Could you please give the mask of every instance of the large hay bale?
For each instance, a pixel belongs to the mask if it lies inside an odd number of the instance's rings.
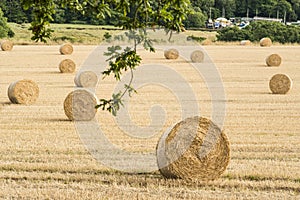
[[[195,63],[199,63],[203,62],[204,58],[204,53],[200,50],[196,50],[193,52],[192,53],[190,57],[191,61]]]
[[[68,44],[63,44],[60,48],[59,50],[62,55],[69,55],[73,53],[73,46],[71,44],[67,43]]]
[[[169,133],[166,133],[161,137],[157,146],[157,161],[159,169],[162,175],[167,178],[179,178],[191,180],[204,180],[204,181],[217,179],[226,169],[229,163],[230,157],[230,147],[228,139],[225,133],[220,130],[211,120],[201,117],[194,117],[188,118],[176,124]]]
[[[269,82],[269,87],[273,94],[285,94],[289,92],[292,87],[292,82],[291,78],[287,75],[283,74],[277,74],[273,76]]]
[[[266,62],[267,66],[280,66],[282,61],[281,57],[279,56],[281,55],[276,54],[272,54],[266,58]]]
[[[260,41],[260,46],[263,47],[268,47],[272,46],[272,40],[270,38],[266,37],[264,39],[263,37]]]
[[[8,96],[11,102],[17,104],[22,104],[29,105],[35,103],[39,95],[39,88],[37,84],[33,81],[24,79],[24,80],[17,81],[10,84],[8,90]]]
[[[10,41],[6,40],[1,42],[1,47],[2,51],[11,51],[13,48],[13,43]]]
[[[179,57],[179,53],[178,50],[171,48],[173,49],[169,49],[164,51],[164,55],[166,59],[177,59]]]
[[[242,40],[240,43],[240,45],[244,46],[248,46],[251,45],[251,41],[249,40]]]
[[[98,77],[96,73],[92,71],[82,71],[75,76],[74,81],[77,87],[81,87],[90,88],[96,87],[96,86],[98,82]]]
[[[71,73],[75,72],[76,66],[76,64],[70,59],[65,59],[61,61],[59,65],[59,69],[61,73]]]
[[[91,92],[87,90],[83,89],[78,89],[74,91],[68,94],[69,95],[65,98],[64,105],[64,111],[66,115],[70,120],[75,121],[89,121],[93,119],[95,117],[97,110],[95,107],[97,105],[98,101],[96,95]]]

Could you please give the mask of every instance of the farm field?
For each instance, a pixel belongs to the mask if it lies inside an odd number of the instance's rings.
[[[269,48],[263,48],[256,46],[207,46],[203,47],[214,63],[222,79],[226,97],[226,114],[223,128],[227,134],[231,143],[231,160],[227,169],[220,179],[208,182],[190,182],[182,180],[165,180],[158,171],[147,173],[127,173],[114,170],[96,161],[86,149],[80,138],[74,122],[69,121],[64,113],[63,102],[68,93],[74,90],[74,74],[61,74],[58,69],[59,62],[67,57],[74,60],[79,71],[84,62],[97,47],[92,45],[74,45],[74,54],[66,56],[59,55],[59,45],[17,46],[10,52],[0,51],[0,199],[177,199],[300,199],[300,193],[300,65],[300,46],[273,46]],[[134,124],[144,127],[151,123],[149,110],[153,104],[162,105],[167,115],[164,126],[158,134],[146,140],[132,137],[122,132],[114,118],[106,111],[98,111],[96,118],[109,140],[118,147],[130,152],[153,152],[160,136],[166,128],[180,120],[180,104],[172,92],[159,85],[144,85],[130,100],[129,113]],[[165,60],[162,52],[158,50],[155,54],[141,52],[144,64],[153,63],[168,65],[184,77],[194,91],[202,115],[210,118],[212,111],[212,99],[204,81],[190,65],[181,58],[177,61]],[[7,95],[7,89],[10,83],[23,78],[34,80],[40,87],[40,96],[36,103],[30,106],[10,104]],[[275,73],[284,73],[289,75],[293,81],[293,89],[286,95],[271,95],[269,88],[269,80]],[[96,93],[99,98],[109,98],[116,84],[112,78],[109,77],[99,82]],[[272,53],[278,53],[283,60],[281,67],[266,67],[265,58]],[[159,119],[163,116],[155,116]]]
[[[51,24],[50,28],[54,30],[52,37],[47,42],[47,44],[61,44],[65,42],[70,42],[74,44],[96,45],[103,41],[103,35],[106,33],[116,33],[118,32],[115,27],[109,26],[84,25],[80,24],[81,25],[71,24]],[[9,25],[15,34],[15,36],[11,39],[15,44],[24,45],[34,45],[38,44],[40,45],[44,45],[43,41],[37,43],[31,40],[32,35],[29,29],[30,25],[29,23],[19,24],[13,23],[9,23]]]
[[[51,38],[47,42],[48,45],[56,45],[61,44],[67,42],[71,42],[72,44],[83,45],[97,45],[102,42],[103,42],[105,33],[109,33],[115,35],[119,33],[118,27],[110,26],[84,25],[82,24],[51,24],[50,28],[54,30]],[[29,23],[19,24],[13,23],[9,23],[9,25],[15,34],[15,37],[9,39],[15,44],[20,45],[45,45],[41,42],[36,43],[36,42],[31,40],[32,34],[29,29],[30,25]],[[190,30],[186,32],[186,35],[206,38],[212,40],[216,40],[216,32],[194,31]],[[223,42],[218,42],[218,44],[228,44]]]

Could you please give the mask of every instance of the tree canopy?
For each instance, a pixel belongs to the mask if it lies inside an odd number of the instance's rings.
[[[100,99],[100,103],[95,107],[110,111],[115,116],[122,103],[122,97],[127,93],[131,94],[134,90],[131,85],[133,78],[133,70],[140,64],[141,58],[137,53],[137,45],[141,44],[147,50],[151,52],[155,51],[151,41],[147,36],[146,28],[156,26],[163,27],[171,36],[173,31],[179,32],[183,30],[183,23],[190,11],[190,0],[105,0],[55,0],[21,0],[20,2],[25,11],[30,11],[31,15],[31,28],[33,35],[32,40],[45,42],[51,35],[50,22],[55,21],[55,15],[58,9],[70,9],[74,11],[80,12],[82,16],[90,15],[102,20],[108,18],[115,19],[115,25],[120,27],[128,31],[127,36],[134,41],[134,47],[127,47],[123,49],[121,46],[111,46],[105,54],[108,58],[109,64],[108,69],[101,73],[105,76],[113,75],[117,81],[120,81],[121,75],[125,71],[131,70],[131,79],[129,83],[124,85],[124,90],[112,95],[111,99]]]
[[[7,20],[3,15],[3,13],[0,7],[0,38],[8,37],[12,37],[14,36],[14,32],[11,30],[7,24]]]
[[[84,23],[102,25],[117,25],[119,21],[117,20],[119,16],[123,14],[120,8],[130,4],[132,6],[136,5],[140,1],[120,0],[110,0],[106,1],[100,0],[48,0],[2,0],[0,3],[0,8],[2,8],[5,17],[7,17],[9,22],[23,23],[24,22],[31,22],[34,18],[37,9],[45,11],[44,15],[40,14],[39,17],[43,17],[56,23]],[[231,17],[245,17],[248,11],[249,18],[257,15],[263,17],[278,17],[283,18],[285,13],[287,21],[296,21],[300,16],[300,0],[218,0],[191,0],[184,2],[190,4],[190,8],[194,11],[183,23],[188,27],[193,26],[203,26],[203,18],[207,19],[210,15],[214,19],[223,15],[228,18]],[[146,0],[141,2],[145,2],[151,7],[153,12],[155,12],[167,4],[167,5],[176,5],[176,1],[167,1],[163,0],[153,1]],[[177,3],[181,3],[181,1],[177,1]],[[164,12],[160,12],[162,15]]]
[[[190,0],[161,0],[157,1],[151,0],[92,0],[11,0],[9,1],[3,1],[0,5],[5,11],[11,21],[19,22],[26,19],[31,22],[31,29],[34,35],[31,39],[38,41],[43,41],[51,35],[52,30],[48,28],[50,22],[56,22],[56,20],[65,20],[64,14],[65,15],[70,13],[69,20],[85,21],[87,20],[105,22],[105,20],[124,29],[130,29],[142,28],[155,25],[162,26],[168,29],[178,31],[182,29],[184,20],[189,12],[190,4]],[[18,6],[22,8],[19,12],[12,13],[12,6]]]

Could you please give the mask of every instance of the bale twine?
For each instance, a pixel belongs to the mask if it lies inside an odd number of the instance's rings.
[[[196,50],[191,54],[190,58],[192,62],[197,63],[203,62],[204,58],[204,53],[200,50]]]
[[[76,86],[78,87],[95,88],[98,82],[98,77],[96,73],[92,71],[83,71],[79,73],[75,76],[75,77],[74,81]]]
[[[178,50],[171,48],[173,49],[169,49],[164,51],[164,55],[166,59],[177,59],[179,57],[179,53]]]
[[[260,46],[263,47],[270,47],[272,44],[272,40],[270,38],[266,37],[267,38],[262,38],[260,41]]]
[[[281,57],[279,56],[281,55],[276,54],[272,54],[266,58],[266,62],[267,66],[280,66],[282,61]]]
[[[11,102],[17,104],[22,104],[29,105],[35,103],[39,95],[39,88],[37,84],[33,81],[24,79],[24,80],[17,81],[10,84],[8,90],[8,96]]]
[[[1,47],[2,51],[11,51],[13,48],[13,43],[10,41],[6,40],[1,42]]]
[[[63,44],[60,48],[59,50],[62,55],[69,55],[73,53],[73,46],[71,44],[67,43],[68,44]]]
[[[240,45],[244,46],[248,46],[251,45],[251,41],[249,40],[242,40],[240,43]]]
[[[74,72],[76,68],[76,64],[70,59],[65,59],[61,61],[59,65],[59,69],[61,73],[72,73]]]
[[[230,148],[229,141],[225,133],[220,130],[211,120],[201,117],[194,117],[188,118],[176,124],[169,133],[168,131],[161,137],[157,146],[157,161],[159,169],[162,175],[167,178],[180,178],[190,180],[204,180],[204,181],[217,179],[226,169],[229,163],[230,157]]]
[[[65,98],[64,105],[64,111],[66,115],[70,120],[75,121],[89,121],[93,119],[95,117],[97,110],[95,107],[97,105],[98,101],[96,95],[91,92],[87,90],[83,89],[78,89],[74,91],[68,94],[69,95]]]
[[[269,82],[269,87],[273,94],[284,94],[288,93],[291,88],[292,88],[292,82],[291,78],[287,75],[283,74],[277,74],[273,76]]]

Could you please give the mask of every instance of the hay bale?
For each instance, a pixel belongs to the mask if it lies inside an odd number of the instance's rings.
[[[59,50],[62,55],[69,55],[73,53],[73,46],[71,44],[67,43],[68,44],[63,44],[60,48]]]
[[[251,45],[251,41],[249,40],[242,40],[240,43],[240,45],[244,46],[248,46]]]
[[[92,71],[83,71],[76,75],[74,81],[76,86],[78,87],[95,88],[98,82],[98,77],[96,73]]]
[[[96,95],[91,92],[87,90],[83,89],[78,89],[74,91],[68,94],[69,95],[65,98],[64,105],[64,111],[66,115],[70,120],[75,121],[89,121],[93,119],[95,117],[97,110],[95,107],[97,105],[98,101]]]
[[[190,57],[192,62],[197,63],[203,62],[204,58],[204,53],[200,50],[196,50],[193,52],[192,53]]]
[[[179,57],[179,53],[178,50],[171,48],[173,49],[169,49],[164,51],[164,55],[166,59],[177,59]]]
[[[11,51],[13,48],[13,43],[10,41],[6,40],[1,42],[1,47],[2,51]]]
[[[17,81],[10,84],[8,90],[8,96],[11,102],[17,104],[22,104],[29,105],[35,103],[39,95],[39,88],[37,84],[33,81],[24,79],[24,80]]]
[[[201,45],[205,46],[210,45],[214,44],[213,43],[212,40],[208,39],[204,39],[206,40],[202,41]]]
[[[230,157],[230,148],[228,139],[225,133],[220,130],[211,120],[201,117],[194,117],[188,118],[176,124],[169,133],[167,132],[161,137],[157,146],[157,161],[159,169],[162,175],[167,178],[180,178],[190,180],[213,180],[218,178],[226,169],[229,163]]]
[[[272,54],[266,58],[266,62],[267,66],[280,66],[280,65],[282,61],[281,57],[279,56],[281,55],[276,54]]]
[[[266,37],[267,38],[262,38],[260,41],[260,46],[263,47],[268,47],[272,46],[272,40],[270,38]]]
[[[291,88],[292,88],[292,82],[291,78],[287,75],[283,74],[277,74],[273,76],[269,82],[269,87],[273,94],[284,94],[288,93]]]
[[[65,59],[61,61],[59,65],[59,69],[61,73],[71,73],[75,72],[76,66],[76,64],[70,59]]]

